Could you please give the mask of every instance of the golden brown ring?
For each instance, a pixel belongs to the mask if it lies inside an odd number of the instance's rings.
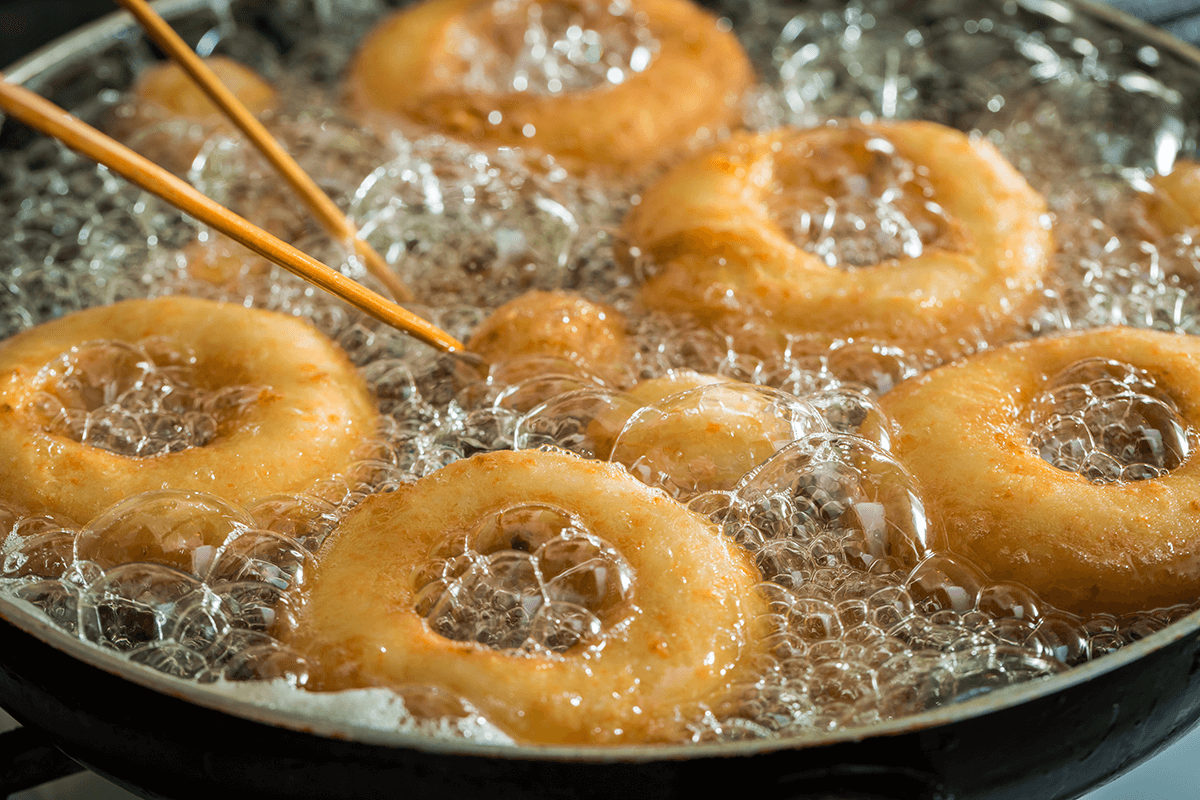
[[[364,383],[342,351],[308,324],[281,314],[184,297],[168,297],[152,300],[134,300],[82,311],[19,333],[0,345],[0,499],[39,513],[57,513],[83,523],[117,501],[142,492],[164,488],[206,492],[238,505],[281,492],[296,491],[343,470],[350,463],[352,450],[375,434],[377,412]],[[260,387],[256,399],[220,426],[208,445],[142,458],[119,455],[51,432],[33,404],[44,380],[38,371],[76,346],[99,339],[135,343],[153,336],[196,353],[195,380],[203,390],[243,384]]]
[[[571,171],[582,173],[595,166],[622,170],[639,169],[682,147],[699,129],[732,125],[740,112],[736,98],[754,82],[753,69],[735,36],[718,28],[716,19],[687,0],[633,0],[632,5],[660,46],[647,69],[629,74],[622,83],[555,95],[515,92],[488,96],[463,87],[466,65],[451,42],[456,28],[471,14],[486,5],[479,0],[426,0],[385,19],[365,40],[350,69],[347,83],[350,105],[359,113],[379,111],[474,142],[537,148],[552,155]]]
[[[435,685],[465,698],[511,735],[530,742],[559,743],[639,741],[676,706],[719,696],[748,652],[751,621],[761,613],[763,602],[754,589],[758,576],[743,554],[708,522],[614,466],[568,455],[536,451],[509,451],[478,455],[455,463],[393,493],[372,496],[349,516],[318,555],[317,571],[309,580],[294,646],[317,658],[313,675],[324,690],[380,685]],[[414,609],[418,588],[414,571],[442,544],[490,515],[523,502],[560,508],[579,518],[587,529],[617,548],[635,572],[632,600],[639,611],[599,647],[587,648],[581,643],[560,654],[514,654],[472,642],[453,641],[433,632]],[[356,667],[352,676],[341,665],[348,661]]]
[[[647,306],[677,313],[693,313],[707,320],[757,318],[784,332],[823,332],[845,337],[866,336],[917,349],[931,349],[945,356],[972,349],[983,339],[998,338],[1019,323],[1021,312],[1031,306],[1051,252],[1051,236],[1044,221],[1045,202],[989,143],[933,122],[903,123],[779,130],[765,134],[742,134],[676,167],[650,188],[624,222],[624,233],[657,270],[644,283],[641,294]],[[832,267],[796,244],[772,217],[770,206],[772,181],[798,182],[822,166],[804,154],[845,148],[864,133],[890,142],[897,155],[913,163],[935,193],[933,199],[957,226],[955,248],[925,247],[922,255],[861,267]]]
[[[950,548],[977,560],[992,579],[1024,582],[1053,604],[1078,613],[1131,611],[1194,602],[1200,589],[1200,460],[1194,454],[1161,478],[1094,485],[1081,475],[1057,469],[1034,452],[1026,407],[1056,373],[1081,360],[1097,357],[1123,362],[1146,371],[1175,403],[1193,438],[1200,429],[1200,338],[1132,329],[1106,329],[1079,334],[1022,342],[935,370],[905,383],[883,397],[882,404],[900,431],[894,452],[922,486],[928,512],[946,528]]]

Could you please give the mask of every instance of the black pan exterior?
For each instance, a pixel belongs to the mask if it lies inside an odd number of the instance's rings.
[[[1108,657],[1119,664],[1075,681],[1070,673],[1045,682],[1025,701],[1004,707],[1006,691],[956,707],[946,720],[917,717],[901,728],[826,744],[750,743],[714,748],[622,748],[617,750],[501,749],[482,756],[474,747],[381,744],[320,736],[224,713],[138,684],[88,664],[7,623],[0,623],[0,697],[13,716],[42,732],[69,755],[144,797],[177,800],[214,797],[321,798],[472,796],[506,798],[696,798],[733,777],[748,795],[776,798],[869,800],[922,798],[937,800],[1071,798],[1152,754],[1200,719],[1200,630],[1195,629],[1135,658]]]

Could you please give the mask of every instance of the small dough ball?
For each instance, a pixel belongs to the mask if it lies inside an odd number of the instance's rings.
[[[625,334],[626,323],[623,315],[613,308],[565,292],[531,291],[497,308],[466,343],[467,350],[480,356],[502,373],[504,382],[512,383],[544,373],[552,363],[554,371],[593,377],[614,385],[626,384],[632,356],[631,346]]]

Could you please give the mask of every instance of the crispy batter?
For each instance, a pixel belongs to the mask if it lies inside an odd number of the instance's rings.
[[[505,382],[513,383],[544,371],[544,363],[556,362],[558,371],[595,377],[615,385],[626,383],[632,356],[632,348],[626,337],[624,316],[614,308],[563,292],[531,291],[521,295],[498,308],[484,321],[467,342],[467,349],[502,371]]]
[[[1200,228],[1200,163],[1187,160],[1179,160],[1170,173],[1152,178],[1151,182],[1159,192],[1166,196],[1167,200],[1151,207],[1152,211],[1163,227],[1170,233],[1180,233],[1189,229]]]

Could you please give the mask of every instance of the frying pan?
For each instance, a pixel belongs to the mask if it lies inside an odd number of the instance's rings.
[[[1069,798],[1136,764],[1186,731],[1200,716],[1200,611],[1124,649],[1064,673],[884,724],[808,739],[678,747],[663,746],[496,748],[460,741],[440,741],[303,716],[287,710],[249,705],[215,689],[135,667],[117,655],[92,648],[16,604],[0,600],[0,703],[17,719],[81,763],[142,797],[183,799],[216,797],[307,798],[474,796],[513,798],[691,798],[709,795],[732,779],[741,795],[812,800]],[[69,107],[96,93],[90,61],[140,36],[125,15],[113,15],[81,30],[7,70],[9,76]],[[1200,53],[1115,11],[1083,2],[1041,2],[1055,14],[1079,14],[1110,28],[1126,39],[1151,45],[1200,71]],[[203,9],[203,0],[176,0],[157,4],[162,14],[178,21]],[[9,127],[0,132],[0,149],[24,134]]]

